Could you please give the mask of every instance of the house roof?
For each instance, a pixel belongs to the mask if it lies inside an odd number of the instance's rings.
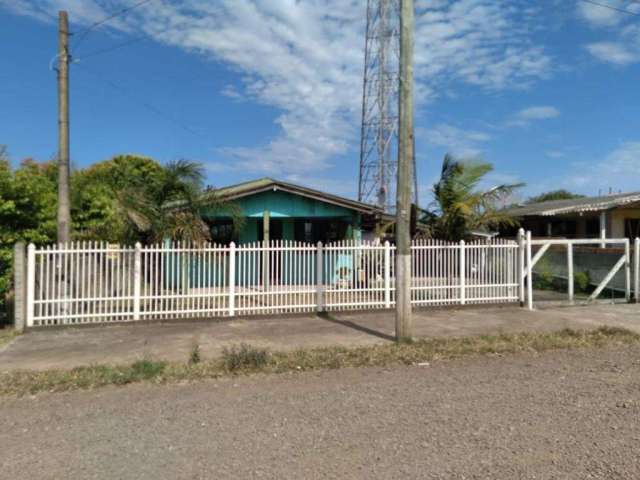
[[[557,200],[528,204],[524,204],[505,209],[506,214],[517,217],[536,216],[552,216],[571,213],[594,212],[620,207],[627,207],[633,204],[640,202],[640,192],[634,192],[611,195],[561,200]]]
[[[339,206],[367,214],[379,214],[383,211],[377,206],[361,202],[302,186],[269,178],[263,178],[255,180],[241,183],[226,187],[215,189],[214,193],[221,198],[227,200],[232,200],[241,198],[258,193],[269,191],[282,191]]]

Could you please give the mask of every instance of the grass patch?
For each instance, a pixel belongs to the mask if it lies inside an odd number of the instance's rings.
[[[230,348],[223,348],[222,361],[225,371],[230,372],[246,371],[247,370],[251,371],[260,369],[266,366],[269,360],[269,355],[266,349],[255,348],[246,344],[242,344],[239,346],[234,346]]]
[[[0,328],[0,348],[6,345],[15,339],[19,334],[15,329],[11,328]]]
[[[191,350],[189,354],[188,363],[190,365],[194,365],[200,363],[202,359],[201,356],[200,346],[199,346],[198,342],[194,340]]]
[[[33,394],[46,391],[56,392],[78,389],[89,389],[109,385],[122,385],[143,381],[157,383],[187,381],[241,374],[260,373],[280,373],[284,372],[371,366],[410,365],[425,362],[450,359],[471,355],[509,354],[521,352],[541,352],[560,349],[601,347],[609,345],[623,345],[640,344],[640,335],[622,328],[603,327],[592,331],[580,331],[567,329],[553,333],[536,333],[489,335],[470,337],[423,339],[401,344],[390,344],[353,348],[332,347],[299,350],[288,352],[271,352],[244,344],[225,349],[222,357],[214,360],[182,363],[170,363],[147,360],[141,360],[126,366],[93,366],[77,368],[72,370],[54,370],[42,372],[19,371],[0,373],[0,394],[9,395]]]

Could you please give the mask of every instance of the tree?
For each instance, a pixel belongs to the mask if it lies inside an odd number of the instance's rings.
[[[203,168],[199,163],[186,160],[173,161],[163,166],[149,158],[128,155],[117,157],[89,168],[85,173],[83,188],[78,188],[79,204],[83,213],[78,215],[79,221],[84,221],[85,230],[89,236],[111,237],[116,241],[131,243],[137,241],[148,242],[159,242],[167,238],[199,243],[210,239],[210,230],[203,218],[203,213],[224,212],[231,217],[236,228],[240,227],[242,219],[240,210],[231,203],[223,201],[213,192],[203,189]]]
[[[130,221],[128,209],[132,201],[128,196],[140,197],[142,191],[151,190],[159,181],[163,168],[159,163],[148,157],[133,155],[118,155],[109,160],[97,163],[85,169],[74,172],[72,179],[72,197],[73,237],[77,240],[102,240],[117,243],[131,244],[140,241],[145,241],[145,235],[141,235],[139,226]]]
[[[503,184],[495,186],[487,190],[481,190],[479,186],[485,175],[493,170],[493,166],[489,163],[477,161],[468,161],[458,160],[448,154],[444,157],[440,178],[433,188],[436,206],[423,219],[429,226],[433,237],[453,241],[457,241],[468,237],[471,231],[476,230],[496,229],[502,226],[514,226],[518,222],[511,217],[502,213],[498,206],[498,202],[503,200],[524,184]]]
[[[544,202],[548,201],[559,200],[564,200],[580,198],[584,198],[584,195],[577,194],[564,189],[552,190],[554,191],[545,192],[535,196],[530,197],[526,202],[527,204]]]
[[[53,242],[56,238],[57,181],[57,167],[54,162],[38,163],[30,159],[24,160],[16,170],[12,168],[5,149],[0,148],[0,311],[4,310],[5,300],[12,287],[13,273],[13,247],[16,242],[21,241],[42,244]]]

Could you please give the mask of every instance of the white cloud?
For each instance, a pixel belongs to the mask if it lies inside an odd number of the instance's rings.
[[[222,150],[244,170],[275,175],[323,170],[331,167],[333,158],[357,149],[359,131],[364,35],[365,2],[361,0],[221,0],[214,2],[186,0],[178,3],[151,2],[104,26],[119,31],[134,29],[144,32],[157,40],[225,63],[243,79],[237,84],[223,90],[222,94],[276,107],[281,113],[276,120],[282,132],[265,145],[231,145]],[[552,62],[544,50],[532,42],[533,18],[529,0],[440,0],[418,3],[416,19],[415,72],[417,96],[423,102],[455,84],[467,84],[490,90],[521,88],[549,75]],[[132,4],[118,0],[96,2],[87,0],[16,0],[8,5],[14,12],[43,18],[43,10],[53,15],[61,7],[68,9],[72,20],[85,25],[106,16],[102,9],[112,12]]]
[[[618,24],[625,18],[625,14],[617,11],[612,8],[603,7],[603,6],[585,2],[577,1],[577,11],[579,16],[588,23],[595,27],[606,26],[613,26]],[[618,7],[622,9],[626,6],[627,2],[615,0],[607,0],[609,5],[613,7]],[[605,4],[605,0],[601,1]]]
[[[225,96],[236,100],[243,100],[244,96],[239,92],[235,86],[231,84],[227,84],[221,89],[220,93]]]
[[[517,113],[517,117],[523,120],[540,120],[553,118],[557,117],[561,114],[558,109],[552,106],[535,106],[533,107],[526,108]]]
[[[555,159],[563,158],[567,155],[564,152],[556,150],[551,150],[553,151],[547,151],[546,154],[547,157]]]
[[[584,2],[578,2],[578,13],[589,25],[604,32],[608,38],[599,41],[586,44],[585,48],[592,56],[601,61],[621,66],[625,66],[640,61],[640,29],[632,16],[612,9]],[[640,14],[640,3],[636,1],[624,0],[610,1],[606,4],[619,9]]]
[[[534,106],[523,109],[514,114],[511,120],[507,121],[506,126],[510,126],[523,127],[529,125],[532,121],[536,121],[552,119],[560,116],[560,111],[555,107],[547,105],[541,106]]]
[[[426,128],[416,128],[416,137],[420,139],[424,139],[429,146],[436,146],[443,147],[449,152],[454,155],[462,157],[478,157],[481,153],[480,145],[485,142],[491,140],[491,136],[485,132],[470,130],[464,130],[449,124],[438,124],[434,126]]]
[[[626,65],[634,63],[640,59],[640,52],[634,51],[626,44],[615,42],[599,42],[597,43],[592,43],[587,45],[586,48],[592,55],[602,61],[612,63],[618,65]]]
[[[640,141],[629,141],[621,145],[596,164],[587,164],[577,163],[572,165],[572,172],[561,186],[588,194],[595,194],[599,191],[608,192],[610,187],[614,191],[640,191]]]

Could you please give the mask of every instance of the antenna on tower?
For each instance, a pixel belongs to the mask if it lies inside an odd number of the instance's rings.
[[[399,0],[367,0],[366,25],[365,58],[363,88],[361,138],[358,197],[359,201],[377,205],[389,214],[395,211],[397,168],[398,100],[399,76],[399,29],[400,23]],[[412,197],[417,205],[417,186],[414,148],[412,176]]]

